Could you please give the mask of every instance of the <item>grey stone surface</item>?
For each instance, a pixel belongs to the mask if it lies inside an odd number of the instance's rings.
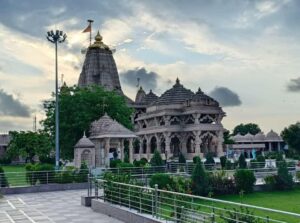
[[[40,193],[36,193],[13,195],[7,195],[2,199],[0,199],[0,223],[11,223],[15,222],[30,223],[121,223],[121,221],[99,213],[94,212],[89,208],[81,206],[81,196],[86,194],[86,190],[75,190],[71,191],[49,192]]]
[[[131,211],[127,208],[122,208],[116,205],[112,205],[108,203],[104,202],[100,200],[92,200],[92,209],[97,212],[105,214],[110,216],[114,216],[114,217],[127,223],[158,223],[163,222],[157,219],[155,219],[150,215],[146,215],[144,214],[142,215],[134,211]]]
[[[55,191],[72,190],[87,189],[88,187],[88,183],[76,183],[62,184],[58,184],[52,183],[54,184],[44,184],[33,186],[16,187],[8,188],[0,188],[0,193],[3,194],[20,194],[27,193],[46,192]]]

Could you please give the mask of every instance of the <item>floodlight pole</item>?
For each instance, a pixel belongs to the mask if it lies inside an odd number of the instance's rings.
[[[59,141],[59,106],[58,87],[58,54],[57,56],[58,48],[58,43],[60,43],[64,42],[67,36],[61,31],[57,30],[56,30],[55,34],[52,30],[48,32],[47,33],[47,40],[55,44],[55,149],[56,153],[55,160],[55,165],[56,169],[59,169],[60,152]]]

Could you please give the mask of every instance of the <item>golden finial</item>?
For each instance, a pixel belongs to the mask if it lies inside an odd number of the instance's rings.
[[[96,36],[95,37],[95,41],[98,42],[102,42],[103,37],[101,36],[99,31],[98,31]]]

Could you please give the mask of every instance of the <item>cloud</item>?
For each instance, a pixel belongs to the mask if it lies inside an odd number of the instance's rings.
[[[0,115],[10,116],[25,117],[29,117],[30,115],[30,108],[26,105],[21,102],[17,99],[13,97],[14,96],[7,93],[2,89],[0,89]]]
[[[290,92],[300,92],[300,77],[293,79],[291,79],[287,86],[287,90]]]
[[[229,89],[225,87],[215,87],[213,91],[211,93],[210,91],[210,96],[211,96],[219,102],[222,106],[227,107],[240,106],[242,103],[238,94]]]
[[[151,89],[153,90],[157,88],[157,81],[159,77],[159,75],[158,74],[154,72],[148,71],[144,68],[137,68],[135,69],[126,71],[120,74],[120,77],[123,83],[132,87],[136,86],[137,85],[137,81],[138,79],[140,80],[140,84],[143,88],[147,90]]]

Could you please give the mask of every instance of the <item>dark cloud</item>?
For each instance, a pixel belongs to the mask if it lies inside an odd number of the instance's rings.
[[[130,86],[133,87],[137,85],[137,79],[141,80],[140,81],[140,85],[146,90],[151,90],[149,89],[155,90],[157,86],[157,81],[159,77],[159,75],[158,74],[154,72],[148,71],[144,68],[138,68],[134,70],[129,70],[120,74],[121,81],[125,84]]]
[[[242,103],[238,94],[225,87],[215,87],[215,88],[211,93],[210,91],[210,96],[211,96],[219,102],[222,106],[227,107],[240,106]]]
[[[2,89],[0,89],[0,115],[12,116],[21,117],[29,117],[30,115],[30,108],[26,105],[21,102],[17,99],[14,98],[13,95],[11,95],[7,93]]]
[[[299,78],[291,79],[287,86],[287,90],[291,92],[300,92],[300,76]]]

